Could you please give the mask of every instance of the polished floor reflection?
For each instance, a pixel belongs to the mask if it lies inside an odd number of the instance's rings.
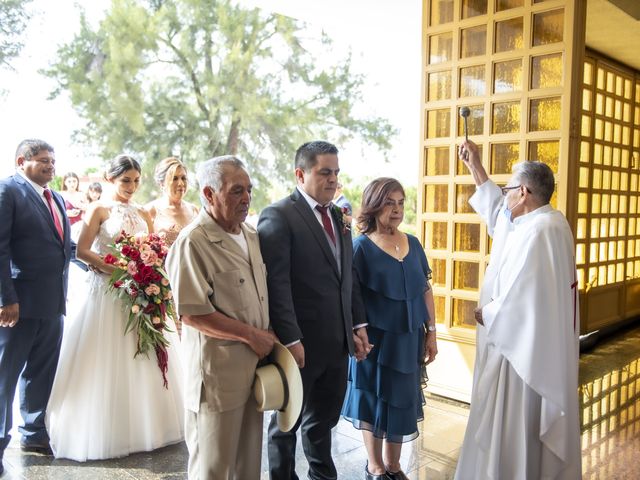
[[[640,462],[637,457],[640,452],[640,328],[633,328],[602,344],[592,351],[581,356],[580,387],[583,464],[583,480],[640,479]]]
[[[637,458],[640,447],[640,325],[601,342],[595,349],[580,356],[580,388],[583,464],[583,479],[591,480],[640,479],[640,462]],[[1,480],[16,479],[85,479],[110,480],[114,479],[167,480],[186,479],[186,447],[182,444],[120,459],[82,464],[41,455],[22,453],[19,447],[18,434],[5,453],[4,460],[6,471]],[[421,431],[417,440],[403,446],[402,467],[411,480],[435,480],[452,478],[461,445],[468,414],[468,405],[429,396]],[[334,432],[334,456],[341,478],[349,480],[365,478],[363,472],[366,456],[359,432],[342,420]],[[306,478],[306,465],[300,444],[297,453],[300,478]],[[266,451],[263,449],[263,465],[266,466]],[[268,474],[264,471],[261,479],[268,479]]]

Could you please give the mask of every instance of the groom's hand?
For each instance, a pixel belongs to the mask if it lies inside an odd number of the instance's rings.
[[[353,337],[354,341],[355,351],[355,358],[359,361],[364,360],[373,347],[373,345],[369,343],[367,331],[365,327],[360,327],[354,331]]]
[[[0,327],[13,327],[18,322],[19,314],[19,303],[14,303],[0,307]]]
[[[300,369],[304,368],[305,364],[305,354],[304,347],[301,341],[287,347],[294,358],[297,364]]]

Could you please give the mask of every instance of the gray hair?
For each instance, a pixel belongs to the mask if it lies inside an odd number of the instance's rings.
[[[246,170],[244,163],[239,159],[232,155],[225,155],[210,159],[197,165],[196,176],[199,187],[201,201],[203,206],[207,205],[207,201],[202,192],[205,187],[209,187],[218,193],[224,184],[224,175],[227,168],[232,166],[234,170],[241,169]]]
[[[549,166],[542,162],[536,161],[525,161],[515,165],[513,169],[514,174],[513,177],[522,185],[526,186],[540,205],[544,205],[548,204],[555,190],[555,180],[553,172]]]

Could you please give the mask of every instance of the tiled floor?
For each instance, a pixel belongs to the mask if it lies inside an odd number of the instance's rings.
[[[583,480],[636,480],[640,478],[640,327],[635,327],[600,345],[592,351],[581,356],[580,367],[580,391],[582,435]]]
[[[593,350],[581,356],[580,368],[582,416],[583,479],[591,480],[640,479],[640,462],[637,457],[640,450],[640,327],[635,327],[603,342]],[[119,479],[161,480],[186,479],[186,449],[183,444],[165,448],[151,453],[137,454],[121,459],[83,464],[36,454],[25,454],[19,449],[18,436],[14,435],[12,443],[5,453],[5,473],[1,480],[18,479],[110,480]],[[461,445],[468,414],[468,406],[435,397],[428,397],[424,420],[421,427],[421,434],[416,441],[404,445],[401,463],[411,480],[435,480],[452,478]],[[362,479],[366,456],[360,434],[348,423],[341,421],[334,433],[334,456],[341,479]],[[297,469],[301,478],[306,478],[306,463],[299,444]],[[263,466],[266,466],[266,451],[262,450]],[[268,475],[263,471],[262,479],[267,479]]]

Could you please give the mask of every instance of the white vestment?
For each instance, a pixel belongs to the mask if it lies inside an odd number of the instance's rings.
[[[480,186],[469,202],[486,223],[493,240],[490,263],[486,271],[480,298],[484,326],[477,326],[477,347],[470,415],[455,477],[459,480],[494,479],[514,480],[579,479],[581,475],[580,438],[577,388],[578,384],[578,331],[577,292],[573,237],[565,217],[548,205],[539,208],[510,222],[502,210],[503,199],[500,188],[489,180]]]

